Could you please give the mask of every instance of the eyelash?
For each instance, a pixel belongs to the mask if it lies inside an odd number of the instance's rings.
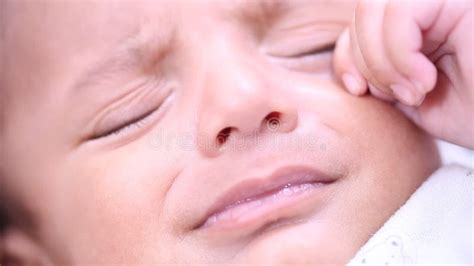
[[[143,128],[148,126],[155,120],[157,120],[157,116],[161,116],[162,112],[168,107],[168,104],[173,97],[173,90],[167,87],[164,87],[156,83],[152,83],[156,92],[146,97],[151,97],[160,101],[155,103],[152,108],[140,114],[128,119],[121,122],[107,130],[97,133],[89,139],[93,141],[97,140],[105,140],[109,141],[118,138],[123,138]],[[161,89],[155,89],[159,87]]]
[[[320,54],[326,53],[334,51],[335,47],[335,43],[331,43],[321,47],[310,47],[309,49],[305,50],[303,48],[303,51],[297,53],[291,56],[288,57],[290,58],[300,58],[310,56],[314,56]]]
[[[311,44],[312,45],[304,45],[294,51],[285,55],[272,55],[272,59],[273,57],[279,65],[291,71],[302,73],[312,73],[310,74],[324,73],[327,71],[332,57],[332,53],[335,48],[335,42],[321,46],[321,45],[316,46]]]
[[[93,137],[92,139],[102,139],[112,137],[116,137],[125,134],[131,130],[137,130],[141,128],[146,125],[150,117],[161,108],[159,107],[158,107],[139,116],[128,121],[126,121],[115,127],[105,132]]]

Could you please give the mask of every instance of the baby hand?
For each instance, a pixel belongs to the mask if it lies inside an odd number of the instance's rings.
[[[391,101],[396,101],[396,105],[414,122],[433,135],[448,141],[474,149],[474,120],[473,47],[473,2],[469,0],[450,1],[446,0],[417,1],[399,0],[362,0],[357,5],[351,25],[340,37],[336,46],[334,62],[335,72],[350,93],[363,96],[368,90],[376,97]]]

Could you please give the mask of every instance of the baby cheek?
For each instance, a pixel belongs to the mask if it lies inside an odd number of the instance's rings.
[[[69,231],[72,236],[71,242],[75,243],[72,252],[78,256],[78,261],[87,261],[87,257],[92,261],[107,263],[116,263],[118,259],[126,259],[133,262],[132,257],[137,261],[144,249],[141,245],[151,236],[154,229],[151,221],[156,221],[160,213],[159,204],[145,193],[133,182],[124,182],[120,175],[116,174],[112,176],[102,176],[96,177],[97,181],[103,177],[103,182],[97,182],[90,186],[86,194],[80,196],[80,201],[76,203],[76,216]]]

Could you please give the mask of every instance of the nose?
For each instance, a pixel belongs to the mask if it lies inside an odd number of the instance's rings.
[[[265,74],[265,70],[260,69],[254,65],[242,63],[238,64],[236,60],[231,63],[208,68],[204,75],[201,104],[198,112],[199,150],[206,156],[214,157],[222,153],[225,146],[229,144],[229,140],[240,140],[251,137],[258,137],[266,133],[287,133],[295,129],[298,119],[296,106],[283,96],[282,91],[271,85],[271,81]]]

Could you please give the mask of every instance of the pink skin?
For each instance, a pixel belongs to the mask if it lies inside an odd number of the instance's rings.
[[[25,263],[50,262],[57,264],[107,264],[212,263],[222,264],[253,263],[279,264],[290,263],[345,263],[412,193],[440,163],[432,140],[419,130],[391,105],[370,97],[355,97],[345,92],[334,78],[332,49],[320,49],[334,44],[349,21],[354,5],[347,1],[323,3],[316,1],[261,2],[217,1],[116,1],[84,2],[24,1],[4,2],[6,28],[3,41],[1,83],[3,116],[0,140],[2,157],[0,185],[12,208],[13,218],[29,213],[33,225],[27,226],[14,219],[3,235],[1,251],[5,257]],[[285,209],[270,204],[254,213],[249,226],[237,223],[229,227],[245,232],[238,235],[196,227],[222,196],[241,184],[265,185],[278,170],[293,167],[308,167],[335,177],[334,182],[303,197],[277,203]],[[128,120],[137,120],[156,108],[154,113],[121,131],[106,135]],[[119,55],[117,60],[105,59]]]

